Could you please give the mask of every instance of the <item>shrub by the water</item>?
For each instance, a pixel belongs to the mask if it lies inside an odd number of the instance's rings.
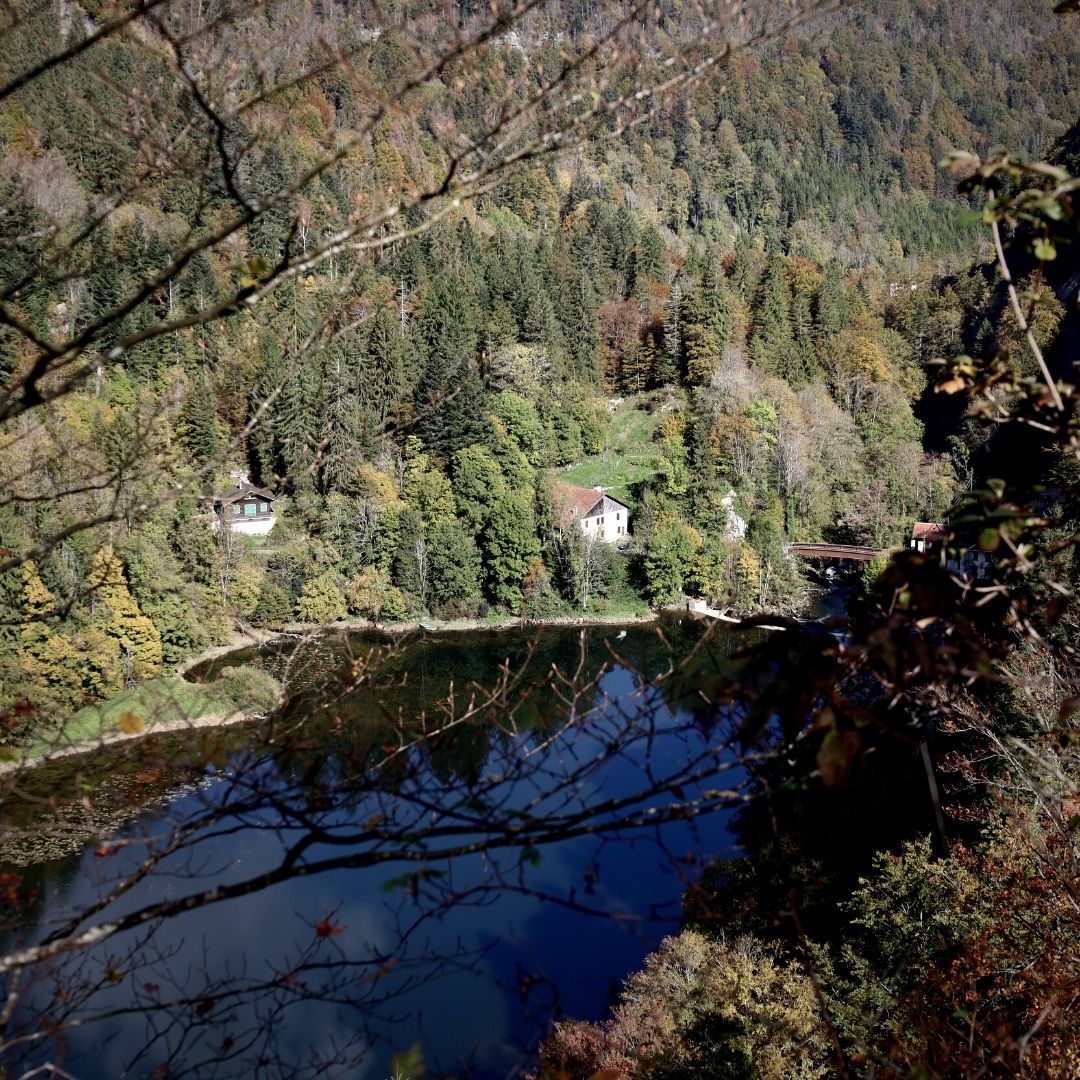
[[[663,941],[659,950],[648,957],[643,970],[628,977],[610,1019],[602,1023],[566,1022],[559,1024],[541,1052],[541,1077],[582,1078],[607,1074],[657,1079],[677,1077],[774,1080],[815,1080],[828,1074],[829,1046],[810,979],[796,964],[784,961],[774,949],[748,935],[730,939],[708,937],[696,930],[686,930]]]
[[[224,668],[215,681],[214,688],[220,695],[233,703],[237,708],[246,712],[267,713],[277,706],[281,697],[281,684],[270,673],[251,665]]]
[[[277,629],[292,619],[292,601],[284,589],[269,580],[263,583],[259,598],[252,616],[252,621],[256,626]]]

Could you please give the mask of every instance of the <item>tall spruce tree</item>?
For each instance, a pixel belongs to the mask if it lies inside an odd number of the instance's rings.
[[[283,255],[291,220],[291,213],[288,204],[279,204],[267,208],[249,225],[249,249],[252,255],[262,259],[270,265],[276,264]],[[271,143],[256,172],[255,195],[259,201],[269,200],[287,185],[289,178],[285,160],[279,142]]]
[[[790,313],[790,293],[785,266],[780,256],[773,256],[768,263],[754,322],[754,329],[750,344],[751,359],[760,370],[796,382],[800,366],[796,352]]]
[[[682,302],[683,346],[686,379],[691,385],[702,386],[709,384],[720,363],[721,341],[714,328],[715,322],[711,317],[703,289],[694,289],[687,294]]]
[[[221,428],[217,415],[214,396],[208,384],[205,373],[200,373],[184,405],[181,415],[181,438],[191,456],[193,464],[198,467],[215,458],[222,446]]]
[[[330,493],[347,489],[358,458],[364,450],[362,419],[356,385],[358,372],[356,363],[358,351],[354,338],[350,335],[333,342],[327,351],[324,380],[325,396],[325,444],[321,474],[323,493]]]
[[[78,312],[77,327],[82,328],[90,325],[115,308],[119,301],[120,267],[114,250],[112,230],[106,226],[93,229],[88,247],[89,266],[87,272],[85,299]],[[120,324],[112,320],[100,333],[97,340],[102,348],[115,344],[119,337]]]
[[[681,282],[675,281],[664,310],[663,337],[663,354],[656,372],[657,381],[662,384],[675,382],[683,367],[683,291]]]
[[[447,461],[456,450],[472,443],[485,441],[487,433],[482,387],[477,366],[476,310],[472,299],[454,275],[444,275],[432,283],[415,322],[415,339],[424,359],[422,374],[413,397],[417,415],[415,430],[427,447]]]
[[[722,349],[730,343],[733,330],[732,298],[717,259],[710,257],[706,261],[702,276],[701,292],[705,312],[709,328],[715,336],[719,348]]]
[[[358,390],[361,403],[375,430],[381,432],[386,426],[401,393],[405,372],[405,351],[399,320],[385,307],[379,306],[367,324],[367,331],[359,359],[360,367]]]
[[[834,259],[825,268],[821,286],[817,296],[814,312],[814,332],[817,337],[831,337],[841,332],[848,323],[848,303],[845,293],[842,270]]]

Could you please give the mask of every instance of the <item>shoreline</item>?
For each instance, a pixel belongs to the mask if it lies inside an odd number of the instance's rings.
[[[570,626],[627,626],[645,624],[659,620],[660,610],[651,609],[645,614],[603,614],[572,616],[556,616],[545,619],[535,620],[518,617],[511,617],[504,621],[492,622],[482,619],[469,618],[446,620],[432,620],[431,625],[435,628],[430,630],[421,625],[421,621],[375,624],[350,620],[326,625],[320,629],[367,629],[398,636],[410,633],[454,633],[484,631],[500,631],[526,629],[534,630]],[[298,629],[306,624],[289,624]]]
[[[342,631],[372,631],[398,637],[410,634],[451,634],[482,631],[533,630],[571,626],[636,626],[656,622],[665,611],[686,611],[681,604],[669,608],[650,609],[644,614],[603,614],[572,616],[556,616],[541,620],[532,620],[519,617],[508,617],[505,621],[495,622],[474,618],[432,621],[433,629],[426,629],[419,620],[389,623],[373,623],[367,620],[343,620],[330,623],[287,623],[279,630],[257,629],[235,630],[232,642],[210,647],[176,665],[175,674],[183,678],[196,667],[244,649],[257,647],[291,637],[298,638]]]
[[[59,745],[40,754],[15,761],[0,762],[0,777],[35,769],[72,757],[94,753],[117,744],[138,740],[157,735],[181,731],[226,727],[260,719],[260,715],[236,711],[228,714],[210,714],[197,717],[168,720],[147,726],[140,732],[128,732],[113,730],[82,742]]]
[[[434,630],[425,630],[418,622],[379,624],[353,620],[324,624],[291,623],[278,630],[251,629],[234,631],[231,642],[210,647],[178,664],[174,670],[174,676],[188,682],[187,673],[209,661],[221,659],[241,650],[273,643],[288,637],[317,636],[323,633],[338,631],[375,631],[401,638],[411,633],[422,634],[459,633],[489,630],[499,631],[569,626],[622,626],[645,625],[659,620],[662,611],[653,609],[642,615],[606,615],[560,616],[538,621],[515,618],[494,624],[480,619],[457,619],[437,623]],[[81,742],[59,745],[40,754],[13,761],[0,762],[0,778],[45,766],[68,758],[89,754],[123,743],[172,732],[232,726],[245,722],[263,719],[262,715],[236,711],[228,714],[172,719],[148,726],[141,732],[111,731]]]

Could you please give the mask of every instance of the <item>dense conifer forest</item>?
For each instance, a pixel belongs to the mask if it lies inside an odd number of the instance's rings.
[[[546,1027],[534,1074],[544,1079],[1074,1076],[1080,1070],[1076,591],[1080,585],[1076,172],[1080,171],[1080,16],[1046,0],[607,5],[599,0],[458,4],[55,0],[0,11],[0,768],[106,731],[141,735],[153,709],[281,720],[293,735],[377,681],[354,655],[318,692],[292,698],[260,665],[215,669],[214,679],[177,679],[193,658],[244,640],[314,633],[331,624],[434,628],[609,619],[700,601],[751,631],[709,675],[693,647],[683,669],[635,671],[717,760],[722,737],[743,757],[746,787],[701,795],[662,780],[665,823],[731,809],[741,857],[687,862],[682,925],[629,976],[604,1018]],[[427,752],[429,715],[335,716],[295,746],[281,743],[243,773],[239,815],[280,812],[300,844],[368,844],[355,866],[389,863],[425,833],[411,818],[409,751]],[[477,811],[523,876],[558,827],[499,801],[489,754],[512,781],[537,779],[518,758],[510,660],[458,732],[452,675],[447,729],[424,768],[462,796],[451,813],[423,792],[416,821]],[[807,617],[823,567],[798,560],[793,543],[856,544],[879,554],[854,576],[843,625]],[[78,956],[83,915],[24,953],[1,956],[0,1070],[23,1046],[16,1031],[19,977],[62,951]],[[604,660],[582,657],[550,715],[528,713],[546,748],[569,729]],[[420,900],[443,872],[414,863],[391,882]],[[617,515],[615,543],[581,528],[593,498]],[[330,836],[363,797],[386,801],[347,841]],[[587,789],[572,746],[553,771],[575,798]],[[20,877],[0,870],[0,908],[15,926]],[[334,910],[314,921],[310,956],[343,931]],[[208,998],[184,1000],[192,1027],[218,1022]],[[909,546],[915,522],[936,526],[943,548]],[[408,653],[382,686],[407,701]],[[943,553],[978,552],[984,576],[967,575]],[[215,830],[234,808],[201,808]],[[600,827],[648,826],[647,811]],[[165,765],[134,774],[150,790]]]
[[[4,435],[2,531],[7,548],[21,552],[99,512],[108,478],[123,509],[101,528],[79,530],[5,576],[5,696],[92,700],[225,638],[233,625],[519,614],[534,618],[672,602],[688,591],[735,613],[799,607],[799,571],[782,550],[788,538],[903,546],[914,519],[937,520],[971,479],[974,447],[960,424],[947,431],[921,408],[933,362],[988,350],[1014,334],[966,204],[937,163],[951,149],[1046,152],[1080,107],[1080,35],[1033,0],[1005,4],[864,5],[737,58],[729,69],[621,136],[517,171],[433,224],[411,209],[407,237],[370,256],[342,251],[287,279],[250,319],[237,314],[133,345],[45,415],[27,415]],[[275,193],[349,130],[367,79],[391,78],[404,48],[392,32],[365,36],[362,7],[273,4],[230,28],[267,57],[267,79],[289,73],[290,55],[273,33],[282,24],[349,46],[352,66],[274,93],[227,136],[247,149],[237,173],[214,188],[174,170],[124,198],[125,179],[149,169],[149,137],[109,116],[141,82],[154,87],[159,42],[117,36],[6,98],[0,110],[6,235],[0,282],[14,314],[38,334],[91,327],[166,266],[178,240],[210,229],[229,200]],[[92,339],[102,351],[138,327],[204,309],[281,259],[317,246],[337,209],[421,189],[434,173],[432,133],[449,126],[466,136],[485,122],[483,95],[460,96],[449,78],[428,85],[420,109],[383,119],[355,153],[258,219],[225,250],[199,250],[165,290],[152,291]],[[477,51],[474,87],[506,81],[509,108],[559,65],[560,26],[584,34],[589,12],[554,7]],[[593,550],[554,513],[554,484],[602,485],[632,509],[630,551]],[[236,472],[277,495],[278,527],[261,544],[210,534],[196,495],[229,487]],[[12,71],[45,54],[60,27],[70,38],[92,30],[94,10],[45,4],[8,34]],[[1049,341],[1064,310],[1048,286],[1037,284],[1036,333]],[[0,364],[9,376],[23,365],[26,339],[9,325],[0,335]],[[162,131],[188,121],[195,102],[180,95],[161,112]],[[108,579],[116,600],[88,604],[80,583]],[[656,33],[680,37],[678,6],[661,6]],[[162,503],[158,497],[199,469],[197,489]],[[65,245],[71,249],[40,278],[32,270]],[[731,507],[750,527],[733,535]]]

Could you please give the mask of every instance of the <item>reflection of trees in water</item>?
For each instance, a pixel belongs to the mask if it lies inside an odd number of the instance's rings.
[[[558,987],[544,980],[542,959],[508,975],[485,966],[483,950],[427,936],[446,917],[513,895],[611,917],[599,853],[579,880],[552,885],[535,866],[553,846],[585,838],[601,852],[633,837],[650,845],[627,856],[642,866],[661,858],[689,888],[699,876],[701,845],[697,841],[669,850],[667,827],[693,823],[716,809],[742,808],[738,818],[745,859],[715,867],[691,896],[690,916],[708,918],[721,907],[771,935],[791,928],[786,917],[792,903],[817,927],[873,851],[925,820],[923,787],[903,756],[868,757],[866,774],[844,790],[807,788],[819,743],[804,736],[804,715],[780,713],[776,701],[813,701],[813,679],[795,695],[783,679],[801,678],[834,644],[814,627],[788,639],[787,653],[804,659],[785,674],[762,641],[678,619],[619,638],[608,629],[423,639],[403,647],[347,637],[320,640],[312,658],[287,648],[262,655],[306,688],[258,730],[224,731],[205,745],[158,738],[115,758],[134,812],[212,764],[216,783],[189,795],[177,817],[130,828],[94,855],[64,863],[72,880],[89,865],[100,874],[94,900],[72,889],[61,906],[49,870],[39,871],[38,896],[27,898],[6,938],[6,975],[18,981],[5,1052],[9,1063],[62,1051],[64,1029],[123,1024],[132,1060],[152,1066],[167,1056],[175,1073],[199,1074],[201,1058],[227,1060],[231,1073],[273,1059],[299,1076],[306,1064],[288,1042],[318,1008],[345,1008],[358,1019],[333,1056],[343,1069],[357,1067],[380,1030],[423,986],[468,971],[492,980],[539,1015],[537,1033],[558,1001]],[[262,892],[296,908],[296,942],[262,941],[249,969],[192,971],[178,942],[221,924]],[[340,948],[351,893],[340,873],[376,873],[393,917],[358,951]],[[326,883],[296,902],[290,890],[303,879]],[[60,780],[54,771],[37,789],[39,823],[46,787]],[[619,912],[630,926],[650,913]],[[36,945],[16,955],[19,935]],[[231,866],[234,852],[246,853],[241,869]],[[58,923],[62,905],[79,913]]]
[[[686,850],[667,851],[664,829],[740,803],[747,795],[745,764],[756,755],[733,752],[731,725],[715,715],[705,727],[691,710],[671,708],[711,666],[732,664],[723,648],[712,652],[701,628],[676,622],[617,641],[611,631],[483,635],[483,643],[431,640],[384,652],[378,664],[360,663],[355,642],[321,643],[322,686],[299,696],[257,732],[261,748],[234,733],[224,742],[234,753],[217,759],[216,783],[188,794],[179,813],[129,828],[82,861],[100,874],[93,893],[69,897],[72,913],[23,908],[25,951],[15,950],[13,934],[0,965],[14,993],[4,1052],[9,1063],[62,1053],[66,1029],[123,1024],[133,1063],[196,1075],[220,1058],[228,1075],[272,1060],[300,1076],[305,1065],[283,1041],[298,1017],[319,1003],[376,1021],[430,979],[476,967],[479,956],[459,944],[433,953],[420,938],[433,919],[510,894],[543,898],[580,912],[611,914],[594,879],[553,888],[534,869],[547,849],[579,838],[606,844],[637,836],[687,878]],[[296,943],[258,942],[267,951],[244,970],[191,970],[178,941],[228,919],[230,909],[267,890],[285,890],[306,878],[326,881],[326,903],[297,915],[307,922]],[[378,871],[395,916],[364,956],[347,955],[339,948],[341,871]],[[361,1057],[372,1031],[360,1020],[333,1056],[349,1068]],[[162,752],[154,784],[172,782],[185,769],[175,744],[147,741]],[[536,989],[536,972],[518,981]]]

